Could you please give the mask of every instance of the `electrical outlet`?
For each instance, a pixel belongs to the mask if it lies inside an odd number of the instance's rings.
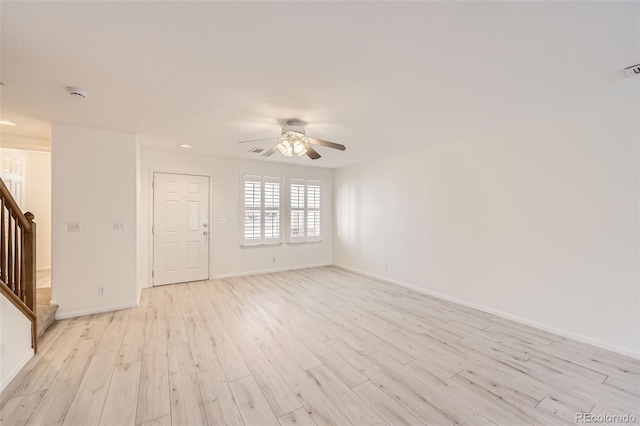
[[[384,269],[387,270],[388,270],[388,264],[384,264]]]
[[[277,257],[273,257],[272,260],[273,263],[275,263],[277,259],[275,258]]]
[[[68,222],[68,232],[80,232],[81,230],[81,223],[79,222]]]
[[[114,221],[114,230],[124,230],[124,222],[122,221]]]
[[[104,296],[105,294],[105,288],[103,287],[98,287],[98,296]]]

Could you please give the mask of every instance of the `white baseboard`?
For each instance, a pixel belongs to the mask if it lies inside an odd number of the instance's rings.
[[[42,268],[37,268],[36,271],[39,272],[51,271],[51,267],[46,267]]]
[[[135,304],[123,305],[103,308],[82,310],[69,312],[62,312],[62,314],[59,310],[56,314],[56,320],[60,320],[65,319],[94,314],[121,310],[126,309],[134,308],[138,306],[138,303]]]
[[[34,355],[32,347],[27,350],[29,351],[25,351],[25,355],[21,361],[11,372],[3,381],[0,385],[0,392],[4,390],[6,387],[18,374],[27,363]]]
[[[478,305],[467,301],[429,290],[411,285],[385,277],[347,266],[334,263],[333,266],[339,267],[349,271],[416,291],[423,294],[458,304],[507,319],[564,337],[634,358],[640,359],[640,352],[636,352],[628,348],[616,345],[566,330],[557,328],[551,326],[497,310]]]
[[[320,267],[333,265],[329,262],[324,263],[311,265],[301,266],[288,267],[284,268],[277,268],[245,272],[226,274],[216,275],[211,277],[210,280],[229,278],[254,275],[290,271],[303,269]]]

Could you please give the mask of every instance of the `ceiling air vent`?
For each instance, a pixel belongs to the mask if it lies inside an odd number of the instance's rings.
[[[640,64],[625,68],[625,70],[628,77],[636,77],[640,76]]]
[[[259,154],[265,151],[265,149],[257,147],[250,149],[249,152],[252,153]]]

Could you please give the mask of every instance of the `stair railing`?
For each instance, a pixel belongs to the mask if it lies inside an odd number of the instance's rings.
[[[21,210],[2,179],[0,177],[0,292],[31,321],[32,331],[32,346],[35,354],[37,347],[36,256],[36,225],[33,214],[29,212],[23,214]]]

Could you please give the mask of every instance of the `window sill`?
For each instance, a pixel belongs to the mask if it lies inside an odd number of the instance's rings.
[[[318,244],[322,243],[322,240],[317,240],[315,241],[298,241],[300,242],[294,241],[290,241],[285,244],[289,245],[311,245]]]
[[[265,247],[272,247],[281,246],[283,245],[282,241],[277,243],[271,243],[251,244],[242,244],[239,246],[243,249],[247,249]]]

